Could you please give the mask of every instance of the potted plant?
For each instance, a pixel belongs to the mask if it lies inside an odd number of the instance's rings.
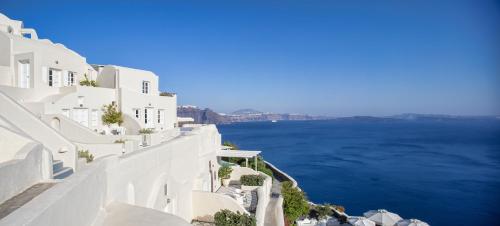
[[[229,184],[230,179],[230,175],[233,169],[228,166],[221,166],[218,171],[218,175],[222,182],[223,186],[227,187]]]

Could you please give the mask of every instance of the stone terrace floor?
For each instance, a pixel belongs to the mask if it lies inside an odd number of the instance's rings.
[[[0,219],[4,218],[5,217],[19,208],[46,190],[50,188],[56,184],[57,183],[39,183],[32,186],[21,193],[7,200],[1,204],[0,205]]]

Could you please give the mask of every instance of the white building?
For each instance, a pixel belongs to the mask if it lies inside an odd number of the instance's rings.
[[[177,106],[177,95],[159,91],[159,78],[153,72],[112,65],[89,65],[84,57],[60,44],[53,43],[46,39],[39,39],[35,30],[24,28],[23,23],[0,14],[0,204],[18,195],[27,195],[23,191],[34,186],[47,186],[34,198],[6,216],[0,216],[0,225],[48,225],[52,226],[73,225],[77,226],[102,225],[188,225],[191,220],[211,216],[222,208],[243,212],[248,212],[243,205],[233,198],[216,192],[221,185],[217,173],[219,167],[218,160],[221,155],[221,136],[214,125],[198,125],[190,124],[178,129]],[[263,224],[271,186],[271,179],[267,177],[265,185],[257,189],[260,196],[255,215],[259,226]],[[113,103],[123,115],[123,125],[105,125],[102,121],[103,107]],[[96,158],[89,163],[77,156],[83,150],[87,150]],[[243,167],[235,170],[231,177],[238,178],[241,172],[259,174],[251,169]],[[147,134],[138,134],[142,129],[150,129]]]

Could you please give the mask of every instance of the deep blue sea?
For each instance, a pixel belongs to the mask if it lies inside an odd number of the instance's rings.
[[[262,151],[264,158],[294,177],[310,199],[316,203],[330,203],[345,206],[348,215],[362,215],[366,210],[384,208],[397,213],[404,218],[417,218],[434,225],[500,225],[500,120],[461,120],[436,122],[414,121],[348,121],[333,120],[329,121],[294,121],[238,123],[218,126],[224,140],[235,142],[241,149]]]

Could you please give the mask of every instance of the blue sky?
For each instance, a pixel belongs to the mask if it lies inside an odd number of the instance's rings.
[[[212,108],[220,112],[229,112],[242,108],[252,108],[264,111],[340,116],[359,115],[389,115],[409,112],[466,115],[500,115],[500,3],[486,0],[454,1],[397,0],[391,1],[143,1],[40,1],[0,0],[0,12],[14,19],[24,20],[25,26],[37,29],[39,37],[62,43],[86,57],[89,63],[114,64],[150,70],[160,76],[160,89],[179,93],[178,104],[189,104]]]

